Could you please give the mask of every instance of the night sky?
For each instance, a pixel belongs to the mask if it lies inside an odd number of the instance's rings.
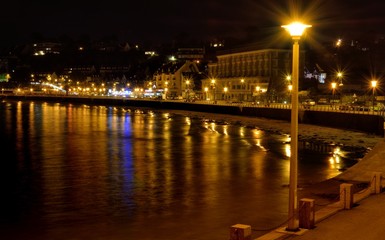
[[[14,0],[1,3],[2,14],[1,25],[2,32],[0,43],[2,45],[19,43],[30,39],[33,33],[38,33],[46,37],[55,37],[66,35],[76,39],[81,36],[88,36],[94,39],[99,39],[106,36],[116,36],[120,41],[137,42],[165,42],[169,41],[179,34],[186,34],[195,39],[206,40],[216,38],[236,38],[240,39],[263,34],[272,34],[282,30],[280,26],[289,22],[291,17],[300,16],[306,19],[306,23],[313,24],[312,31],[320,36],[337,34],[342,36],[354,32],[363,32],[373,29],[379,32],[385,32],[385,1],[381,0],[333,0],[319,1],[245,0],[195,0],[191,1],[169,0],[146,0],[136,1],[126,0],[90,1],[58,0],[54,1],[38,0]]]

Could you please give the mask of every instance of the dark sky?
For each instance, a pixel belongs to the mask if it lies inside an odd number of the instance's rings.
[[[305,17],[308,23],[313,25],[312,31],[316,33],[337,34],[343,35],[356,31],[366,31],[372,28],[385,33],[385,0],[328,0],[324,1],[316,0],[290,1],[276,0],[194,0],[190,1],[172,0],[142,0],[138,1],[126,0],[91,1],[57,0],[53,1],[41,0],[11,0],[1,4],[2,11],[0,44],[10,44],[29,39],[33,33],[39,33],[46,37],[57,37],[61,35],[67,35],[76,38],[83,35],[87,35],[94,39],[98,39],[104,36],[117,36],[119,40],[132,42],[136,41],[167,42],[180,33],[185,33],[195,39],[225,38],[229,37],[238,38],[244,38],[260,34],[274,34],[282,30],[280,26],[287,23],[291,17],[298,16]]]

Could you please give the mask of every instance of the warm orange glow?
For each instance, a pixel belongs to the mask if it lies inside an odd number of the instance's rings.
[[[291,81],[291,76],[289,75],[287,75],[286,78],[287,81]]]
[[[302,35],[306,28],[308,28],[312,26],[310,25],[306,25],[299,22],[294,22],[288,25],[283,25],[282,27],[286,29],[290,34],[293,37],[298,37],[302,36]]]
[[[376,88],[377,84],[377,81],[376,80],[372,80],[371,83],[372,88]]]

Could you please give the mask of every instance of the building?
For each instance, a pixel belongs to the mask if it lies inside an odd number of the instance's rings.
[[[194,78],[199,72],[198,66],[195,62],[191,61],[172,61],[166,64],[165,64],[154,73],[152,82],[148,84],[152,89],[164,92],[167,97],[174,98],[188,98],[188,95],[192,94],[195,86],[194,82]]]
[[[184,60],[196,61],[200,61],[204,59],[205,55],[205,49],[203,48],[178,48],[176,55],[177,59]]]
[[[60,54],[62,50],[62,45],[61,43],[51,42],[41,42],[39,43],[34,43],[33,46],[33,55],[39,56],[37,55],[55,54]]]
[[[205,98],[209,100],[246,101],[279,101],[288,96],[289,90],[289,85],[291,85],[290,77],[292,69],[292,50],[280,49],[267,49],[255,50],[251,48],[245,48],[241,50],[232,50],[223,52],[217,56],[217,62],[208,64],[208,77],[202,81],[202,90],[205,94]],[[303,69],[305,60],[304,59],[305,54],[301,51],[300,64],[300,69]]]

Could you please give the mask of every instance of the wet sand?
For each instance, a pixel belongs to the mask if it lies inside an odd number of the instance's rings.
[[[357,131],[341,129],[307,124],[299,124],[298,131],[298,140],[303,141],[332,144],[354,148],[362,148],[371,149],[384,137]],[[290,131],[291,123],[286,121],[263,118],[249,117],[232,115],[185,111],[174,110],[168,112],[177,114],[181,114],[193,118],[198,118],[209,121],[214,121],[221,124],[236,124],[259,129],[280,134],[286,134],[290,135]]]
[[[367,133],[344,129],[339,129],[321,126],[306,124],[299,124],[298,131],[298,137],[299,141],[313,142],[320,143],[331,144],[348,148],[352,151],[363,151],[368,152],[375,147],[377,143],[384,139],[383,137]],[[176,110],[167,112],[177,114],[181,114],[191,118],[198,118],[204,121],[212,121],[221,124],[235,124],[280,134],[285,134],[290,135],[290,122],[279,120],[275,120],[264,118],[248,117],[223,114],[219,114],[200,112],[182,111]],[[341,180],[335,177],[324,181],[304,186],[298,186],[298,199],[305,198],[316,199],[316,209],[319,209],[326,205],[339,200],[340,184],[348,182],[353,184],[353,192],[358,192],[367,187],[367,183]]]

